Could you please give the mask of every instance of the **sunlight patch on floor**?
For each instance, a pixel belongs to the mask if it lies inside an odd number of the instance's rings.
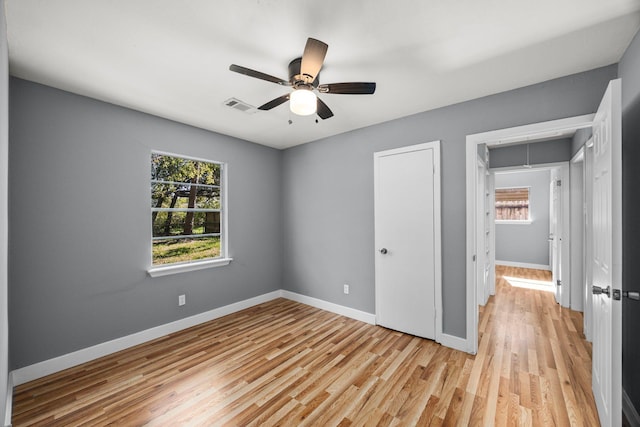
[[[545,291],[548,292],[555,292],[555,289],[551,281],[544,281],[528,279],[514,277],[508,276],[502,276],[510,285],[514,287]]]

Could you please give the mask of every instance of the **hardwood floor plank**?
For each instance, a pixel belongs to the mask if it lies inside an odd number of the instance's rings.
[[[549,272],[501,267],[496,270],[496,293],[479,312],[479,353],[474,356],[440,346],[434,342],[357,321],[288,300],[277,299],[16,387],[13,394],[13,426],[139,425],[325,426],[411,425],[530,426],[599,425],[591,388],[591,348],[582,335],[582,314],[558,307],[551,292],[513,286],[505,276],[550,281]]]

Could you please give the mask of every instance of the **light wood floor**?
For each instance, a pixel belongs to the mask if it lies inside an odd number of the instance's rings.
[[[598,421],[591,390],[590,366],[591,346],[582,339],[582,315],[559,307],[550,293],[511,286],[502,275],[551,280],[538,270],[499,269],[496,295],[481,309],[479,354],[474,356],[440,346],[434,342],[373,326],[281,298],[21,386],[14,391],[13,425],[121,425],[188,426],[249,425],[320,426],[339,425],[475,425],[598,426]]]

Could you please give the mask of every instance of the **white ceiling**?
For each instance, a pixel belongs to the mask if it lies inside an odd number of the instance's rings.
[[[327,0],[311,2],[302,0],[6,0],[10,69],[12,75],[203,128],[273,147],[284,148],[404,116],[618,62],[640,25],[640,0],[451,0]],[[320,82],[377,81],[375,95],[320,95],[336,115],[316,124],[313,118],[292,116],[286,103],[270,111],[247,114],[222,105],[232,96],[256,107],[286,92],[288,88],[228,71],[229,65],[233,63],[287,79],[287,63],[302,54],[307,37],[315,37],[329,45]]]

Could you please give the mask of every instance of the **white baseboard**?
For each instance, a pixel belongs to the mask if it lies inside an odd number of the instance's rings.
[[[552,271],[551,267],[548,265],[528,263],[517,262],[507,261],[496,260],[494,265],[499,265],[512,267],[523,268],[543,270]]]
[[[142,331],[47,360],[12,371],[10,377],[16,386],[96,359],[152,340],[244,309],[281,297],[335,313],[371,324],[375,324],[375,315],[347,307],[288,291],[278,290],[179,320]]]
[[[3,426],[8,427],[12,426],[12,415],[13,389],[14,387],[13,376],[11,372],[8,374],[7,389],[5,407],[5,418],[3,421]]]
[[[300,294],[285,290],[282,290],[282,297],[311,306],[338,314],[373,325],[376,324],[375,314],[373,314],[329,302]]]
[[[448,334],[442,333],[437,338],[437,342],[444,346],[468,353],[475,354],[469,349],[473,346],[470,346],[466,339],[454,336]]]
[[[10,389],[7,400],[9,421],[11,410],[11,399],[13,387],[96,359],[152,340],[239,311],[280,297],[328,311],[370,324],[376,325],[376,318],[374,314],[285,290],[278,290],[179,320],[173,322],[99,344],[64,355],[21,368],[15,370],[10,373]],[[447,334],[439,334],[437,341],[442,345],[466,352],[470,352],[467,340]]]
[[[623,412],[630,424],[635,427],[640,426],[640,416],[637,411],[623,387],[622,394],[622,406]]]
[[[282,293],[278,290],[202,313],[166,324],[96,345],[12,371],[13,382],[16,386],[69,368],[125,349],[217,318],[281,297]]]

